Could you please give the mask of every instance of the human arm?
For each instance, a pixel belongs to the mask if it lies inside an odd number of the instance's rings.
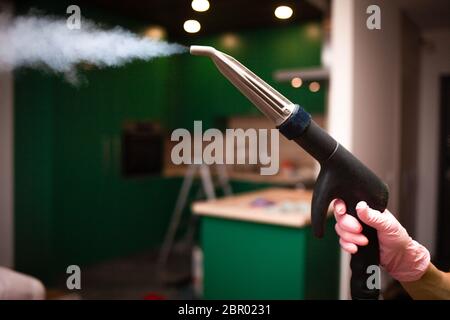
[[[372,209],[364,202],[359,202],[356,208],[358,218],[364,223],[376,229],[378,234],[380,249],[380,264],[391,276],[399,281],[412,298],[417,299],[450,299],[450,274],[438,270],[430,261],[430,255],[427,249],[409,236],[406,230],[388,210],[382,213]],[[368,244],[368,239],[361,233],[362,227],[359,221],[354,217],[346,213],[345,203],[338,199],[334,201],[334,213],[337,221],[335,229],[340,237],[340,243],[342,248],[346,251],[353,254],[357,252],[359,246],[364,246]]]
[[[437,269],[431,262],[422,277],[415,281],[407,282],[400,282],[404,288],[413,299],[426,300],[450,300],[450,274]]]

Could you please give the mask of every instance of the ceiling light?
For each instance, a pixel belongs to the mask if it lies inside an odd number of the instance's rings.
[[[159,40],[164,39],[166,36],[166,30],[163,28],[159,26],[152,26],[148,28],[147,28],[144,33],[145,36],[152,39]]]
[[[294,77],[293,79],[292,77],[291,83],[292,87],[297,88],[301,87],[303,82],[302,83],[302,79],[298,77]]]
[[[193,0],[191,4],[192,9],[198,12],[204,12],[208,10],[210,6],[210,4],[208,0]]]
[[[293,12],[292,8],[291,8],[288,6],[278,6],[275,10],[274,12],[275,16],[279,19],[288,19],[292,16]]]
[[[320,84],[318,82],[314,81],[315,82],[311,82],[309,85],[309,90],[312,92],[318,92],[320,89]]]
[[[222,38],[222,45],[227,48],[234,48],[239,45],[239,40],[238,36],[232,33],[226,33],[228,34],[224,34]]]
[[[319,25],[317,24],[309,24],[306,29],[306,33],[309,38],[314,39],[320,39],[321,35],[321,29]]]
[[[200,32],[201,27],[200,23],[196,20],[188,20],[184,22],[183,27],[186,32],[191,33],[197,33],[199,30]]]

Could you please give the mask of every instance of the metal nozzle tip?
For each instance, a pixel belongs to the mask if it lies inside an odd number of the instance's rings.
[[[210,57],[214,55],[216,50],[215,49],[215,48],[208,46],[204,46],[192,45],[194,46],[190,46],[190,52],[192,55],[205,56],[210,56]]]
[[[223,75],[234,85],[266,115],[276,123],[276,125],[281,125],[292,113],[295,108],[295,105],[248,69],[232,57],[227,55],[212,47],[208,46],[194,46],[189,47],[191,55],[206,56],[212,59],[214,63]]]

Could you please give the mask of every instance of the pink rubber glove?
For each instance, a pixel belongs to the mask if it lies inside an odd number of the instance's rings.
[[[406,282],[418,280],[424,274],[430,263],[430,256],[429,252],[426,248],[415,241],[409,236],[406,230],[388,210],[382,213],[368,207],[367,203],[363,202],[359,202],[356,207],[357,215],[361,221],[377,230],[380,248],[380,264],[391,276],[399,281]],[[346,213],[346,207],[344,202],[337,198],[334,202],[334,214],[337,222],[335,228],[337,233],[340,237],[340,244],[343,249],[352,254],[357,252],[359,246],[364,246],[368,244],[368,239],[361,233],[362,227],[358,220],[354,217]]]

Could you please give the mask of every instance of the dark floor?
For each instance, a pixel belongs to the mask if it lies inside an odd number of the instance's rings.
[[[81,290],[71,291],[67,298],[96,299],[153,299],[159,297],[165,299],[195,299],[190,280],[191,263],[190,255],[183,252],[176,252],[172,254],[166,267],[164,272],[157,272],[156,264],[158,251],[153,249],[152,251],[147,252],[98,264],[93,266],[81,268]],[[63,291],[68,291],[65,288],[65,281],[61,281],[60,288]]]

